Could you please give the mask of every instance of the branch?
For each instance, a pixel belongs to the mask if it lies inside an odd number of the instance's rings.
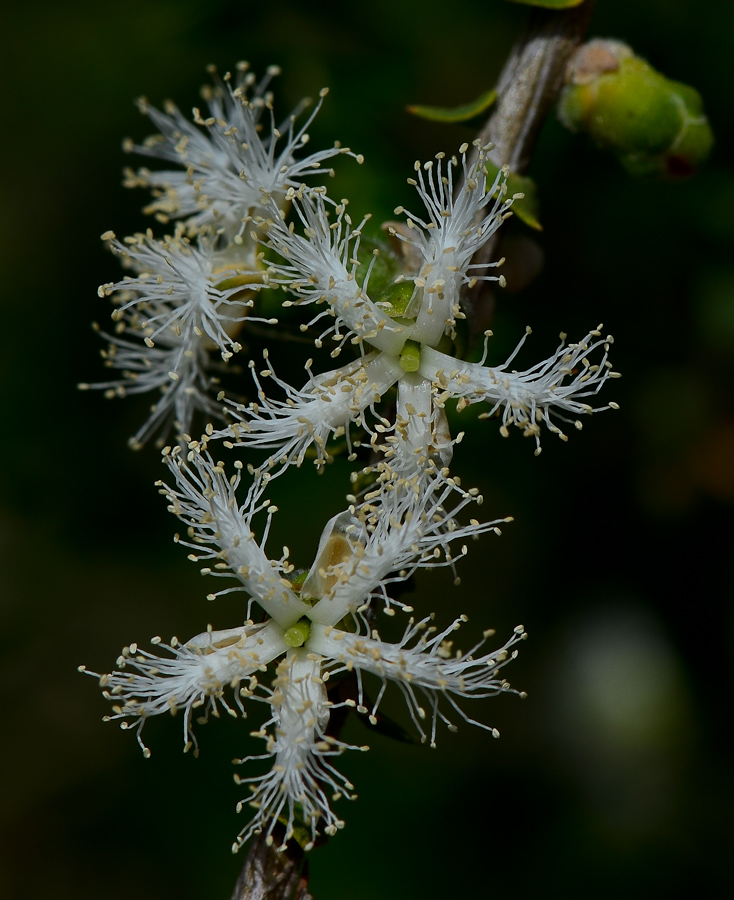
[[[482,147],[491,142],[494,146],[488,155],[496,166],[508,165],[513,173],[522,174],[527,170],[541,128],[563,85],[565,71],[571,55],[583,39],[590,21],[594,0],[586,0],[577,7],[559,11],[537,8],[531,11],[525,30],[514,45],[500,75],[497,89],[498,97],[492,113],[477,137]],[[479,308],[488,297],[485,283],[479,282],[472,288],[466,289],[462,301],[468,316],[472,337],[484,330],[477,322],[491,310]],[[496,235],[475,254],[473,263],[487,263],[495,257],[498,239]],[[476,159],[477,151],[474,147],[472,162]]]
[[[285,851],[280,852],[274,848],[277,841],[268,846],[264,835],[258,835],[252,840],[233,894],[230,900],[313,900],[308,890],[308,864],[304,857],[304,853],[295,841],[290,840]]]

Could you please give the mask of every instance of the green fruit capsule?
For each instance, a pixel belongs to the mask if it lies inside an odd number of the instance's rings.
[[[625,44],[610,40],[594,40],[583,46],[574,57],[567,76],[567,83],[559,99],[559,118],[573,131],[586,131],[598,146],[613,153],[630,174],[641,177],[680,178],[690,176],[705,161],[713,144],[713,135],[703,110],[702,98],[694,88],[667,78],[641,59]]]

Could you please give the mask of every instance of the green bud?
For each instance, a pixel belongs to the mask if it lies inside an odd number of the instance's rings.
[[[627,171],[636,176],[677,178],[689,176],[706,160],[713,143],[713,135],[703,111],[701,97],[694,88],[667,78],[641,59],[625,44],[610,40],[594,40],[583,46],[574,57],[559,102],[559,118],[573,131],[586,131],[598,146],[615,154]]]
[[[371,300],[380,304],[387,315],[393,317],[402,315],[405,311],[413,293],[414,286],[412,281],[401,281],[396,284],[395,279],[405,272],[403,262],[389,245],[364,235],[360,241],[359,260],[356,276],[358,283],[362,285],[369,269],[370,275],[367,289]]]
[[[412,297],[414,289],[414,285],[412,281],[404,281],[397,284],[392,284],[379,294],[379,300],[385,313],[393,318],[401,317],[405,312]]]
[[[290,647],[299,647],[303,645],[310,635],[310,621],[306,618],[302,618],[284,632],[283,638],[286,644]]]

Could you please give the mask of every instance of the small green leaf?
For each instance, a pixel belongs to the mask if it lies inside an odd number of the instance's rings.
[[[406,108],[409,113],[428,120],[449,123],[465,122],[486,111],[496,101],[496,90],[492,89],[481,95],[475,100],[453,108],[448,108],[419,105],[411,105]]]
[[[388,316],[394,317],[403,315],[413,294],[414,286],[412,281],[402,281],[395,284],[395,280],[402,272],[401,262],[388,244],[368,236],[363,236],[360,243],[359,256],[359,265],[356,271],[357,284],[363,284],[368,270],[372,264],[369,282],[369,298],[380,304]]]
[[[539,221],[539,204],[537,186],[533,179],[528,176],[521,176],[510,172],[506,180],[508,197],[517,194],[523,194],[522,199],[513,200],[512,211],[524,224],[535,230],[542,230],[542,226]],[[488,161],[485,165],[488,175],[488,181],[493,181],[499,172],[499,168]]]
[[[310,826],[306,822],[306,817],[303,811],[303,807],[301,803],[295,803],[293,822],[289,821],[288,817],[284,814],[279,815],[278,822],[287,828],[292,825],[292,837],[304,851],[309,845],[313,845],[313,840],[311,836]],[[275,857],[288,860],[288,854],[276,852]],[[258,891],[258,896],[268,896],[268,894],[261,894]],[[267,884],[275,884],[278,882],[274,881]],[[283,879],[282,873],[279,879]],[[248,894],[243,896],[254,896]]]
[[[508,2],[513,2],[533,6],[554,9],[564,9],[578,6],[585,0],[508,0]]]

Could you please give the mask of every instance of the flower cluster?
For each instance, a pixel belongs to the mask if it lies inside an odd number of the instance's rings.
[[[119,395],[159,389],[163,395],[134,439],[136,444],[174,424],[178,443],[162,452],[173,482],[160,487],[187,533],[177,538],[208,575],[228,579],[220,593],[242,590],[248,599],[241,626],[206,631],[185,642],[153,640],[154,650],[126,647],[113,673],[95,675],[123,728],[132,727],[145,754],[142,729],[150,715],[181,713],[184,749],[197,748],[193,724],[220,710],[242,718],[255,701],[269,705],[269,716],[256,734],[266,741],[265,753],[236,761],[262,773],[236,777],[251,793],[240,802],[256,811],[235,842],[235,850],[257,832],[282,846],[294,835],[307,847],[344,824],[331,806],[354,790],[334,759],[350,747],[339,739],[335,709],[352,706],[375,726],[387,684],[398,685],[420,737],[435,745],[439,721],[454,729],[451,715],[499,734],[467,714],[464,703],[512,690],[500,673],[526,634],[521,626],[496,651],[483,648],[491,632],[465,653],[453,647],[464,615],[440,629],[429,615],[411,616],[400,640],[383,640],[375,626],[376,612],[413,614],[396,589],[417,571],[455,564],[467,551],[467,540],[494,531],[505,521],[462,520],[483,499],[450,473],[454,449],[464,435],[451,435],[446,407],[485,403],[484,417],[497,417],[504,437],[514,424],[539,447],[542,425],[565,440],[559,421],[581,426],[580,416],[617,405],[593,406],[595,397],[613,373],[608,357],[612,338],[595,328],[575,344],[562,341],[550,358],[523,371],[510,368],[530,329],[507,361],[489,365],[487,339],[481,361],[468,363],[455,349],[463,289],[485,279],[504,283],[494,264],[472,262],[512,211],[503,173],[489,181],[485,147],[478,146],[471,162],[464,144],[456,156],[416,164],[412,183],[426,211],[386,225],[384,240],[365,234],[368,217],[354,227],[346,201],[334,202],[323,185],[302,182],[343,147],[301,156],[308,124],[276,127],[267,76],[258,85],[244,65],[208,90],[209,118],[195,110],[193,125],[172,105],[163,113],[141,104],[161,134],[132,149],[183,169],[129,173],[128,183],[153,189],[152,211],[160,221],[179,220],[173,235],[160,240],[148,232],[120,242],[111,232],[104,239],[134,274],[99,289],[116,302],[107,364],[122,371],[122,378],[96,385]],[[322,471],[341,444],[355,468],[346,507],[315,532],[322,534],[310,569],[296,570],[286,547],[276,560],[265,550],[275,508],[267,498],[270,483],[310,457]],[[305,362],[306,383],[300,388],[278,374],[266,349],[262,365],[249,359],[253,395],[249,401],[224,396],[211,373],[213,351],[225,362],[245,349],[238,336],[243,325],[278,321],[256,309],[262,295],[276,290],[288,315],[311,306],[299,329],[313,337],[317,351],[332,343],[331,358],[348,353],[349,360],[333,370]],[[195,413],[208,420],[201,439],[191,439]],[[232,476],[218,456],[220,446],[235,456]],[[351,692],[338,689],[351,679]]]
[[[251,314],[264,276],[258,237],[271,203],[284,202],[286,193],[308,176],[325,174],[322,163],[350,150],[339,145],[298,157],[308,142],[307,130],[328,91],[322,91],[319,104],[303,125],[296,130],[297,115],[306,104],[305,100],[286,122],[276,127],[268,84],[278,70],[273,66],[257,85],[246,63],[241,63],[234,78],[229,73],[204,92],[210,115],[206,118],[195,108],[192,123],[171,103],[163,113],[141,100],[140,108],[161,132],[139,145],[126,141],[126,149],[181,166],[174,170],[127,172],[126,185],[152,188],[155,200],[145,209],[160,221],[180,220],[173,235],[157,239],[150,230],[119,242],[112,231],[101,236],[135,275],[100,286],[99,295],[115,299],[115,329],[104,357],[107,366],[121,371],[121,377],[80,388],[102,388],[110,396],[152,392],[161,396],[130,443],[137,448],[157,432],[163,441],[172,424],[178,434],[191,431],[194,413],[219,418],[221,408],[213,401],[219,389],[213,352],[218,352],[225,363],[243,348],[239,336],[244,326],[256,323],[277,324],[278,318]],[[270,117],[270,129],[265,133],[261,119]]]

